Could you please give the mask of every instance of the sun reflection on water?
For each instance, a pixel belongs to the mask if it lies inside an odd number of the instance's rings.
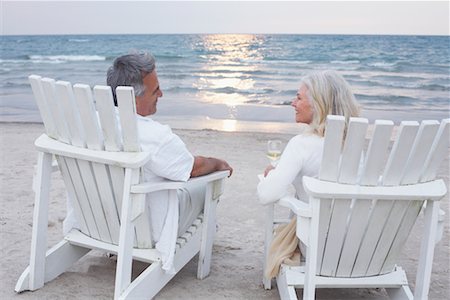
[[[197,97],[203,101],[210,103],[220,104],[224,104],[228,106],[230,110],[230,118],[233,118],[233,112],[236,106],[247,102],[248,98],[239,93],[243,91],[248,92],[255,88],[256,81],[251,78],[251,73],[259,69],[257,61],[264,59],[258,49],[262,42],[261,37],[254,35],[219,35],[207,35],[203,36],[202,46],[211,54],[201,57],[207,61],[202,68],[206,73],[200,75],[199,80],[192,85],[199,90]]]

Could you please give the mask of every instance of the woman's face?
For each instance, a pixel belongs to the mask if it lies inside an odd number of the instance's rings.
[[[313,118],[313,110],[309,100],[308,101],[307,94],[307,87],[303,85],[302,85],[298,91],[296,96],[293,100],[291,104],[295,109],[296,115],[295,113],[295,118],[297,123],[304,123],[309,124],[312,122]]]

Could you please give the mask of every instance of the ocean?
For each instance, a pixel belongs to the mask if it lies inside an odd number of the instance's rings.
[[[302,76],[316,70],[333,69],[342,74],[350,84],[363,109],[363,115],[369,119],[386,118],[397,121],[405,119],[414,120],[449,118],[450,93],[450,37],[444,36],[272,35],[249,34],[229,35],[221,34],[209,35],[66,35],[44,36],[1,36],[0,78],[0,121],[36,122],[40,119],[27,78],[31,73],[74,83],[85,83],[90,85],[105,84],[106,71],[116,56],[139,50],[147,50],[153,53],[157,60],[157,72],[164,95],[158,103],[157,116],[170,119],[184,120],[222,120],[235,121],[293,123],[293,111],[289,104],[295,96]]]

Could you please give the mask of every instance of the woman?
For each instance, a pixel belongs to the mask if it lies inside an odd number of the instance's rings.
[[[264,173],[265,178],[258,184],[258,195],[261,203],[266,204],[274,202],[287,194],[289,185],[293,185],[296,191],[296,197],[303,201],[309,201],[302,185],[302,176],[317,177],[320,168],[327,115],[344,115],[347,123],[349,118],[359,116],[359,106],[348,84],[343,77],[334,71],[322,71],[313,73],[302,79],[297,95],[291,104],[295,109],[295,118],[297,123],[309,124],[305,133],[293,137],[287,145],[276,167],[268,166]],[[272,243],[265,272],[266,277],[271,278],[278,274],[280,264],[285,260],[292,257],[298,246],[298,240],[295,234],[296,217],[288,225],[278,227]]]

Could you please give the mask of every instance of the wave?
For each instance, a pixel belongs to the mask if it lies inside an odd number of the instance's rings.
[[[68,39],[69,43],[70,42],[82,43],[90,41],[89,39],[78,39],[74,38],[72,39]]]
[[[75,61],[105,61],[106,57],[105,56],[93,55],[30,55],[29,54],[28,59],[36,63],[59,63]]]
[[[372,63],[368,63],[368,67],[369,66],[380,68],[391,68],[396,66],[397,64],[396,62],[392,63],[384,62],[374,62]]]
[[[345,61],[338,60],[334,60],[329,63],[336,64],[358,64],[361,62],[358,60],[343,60]]]

